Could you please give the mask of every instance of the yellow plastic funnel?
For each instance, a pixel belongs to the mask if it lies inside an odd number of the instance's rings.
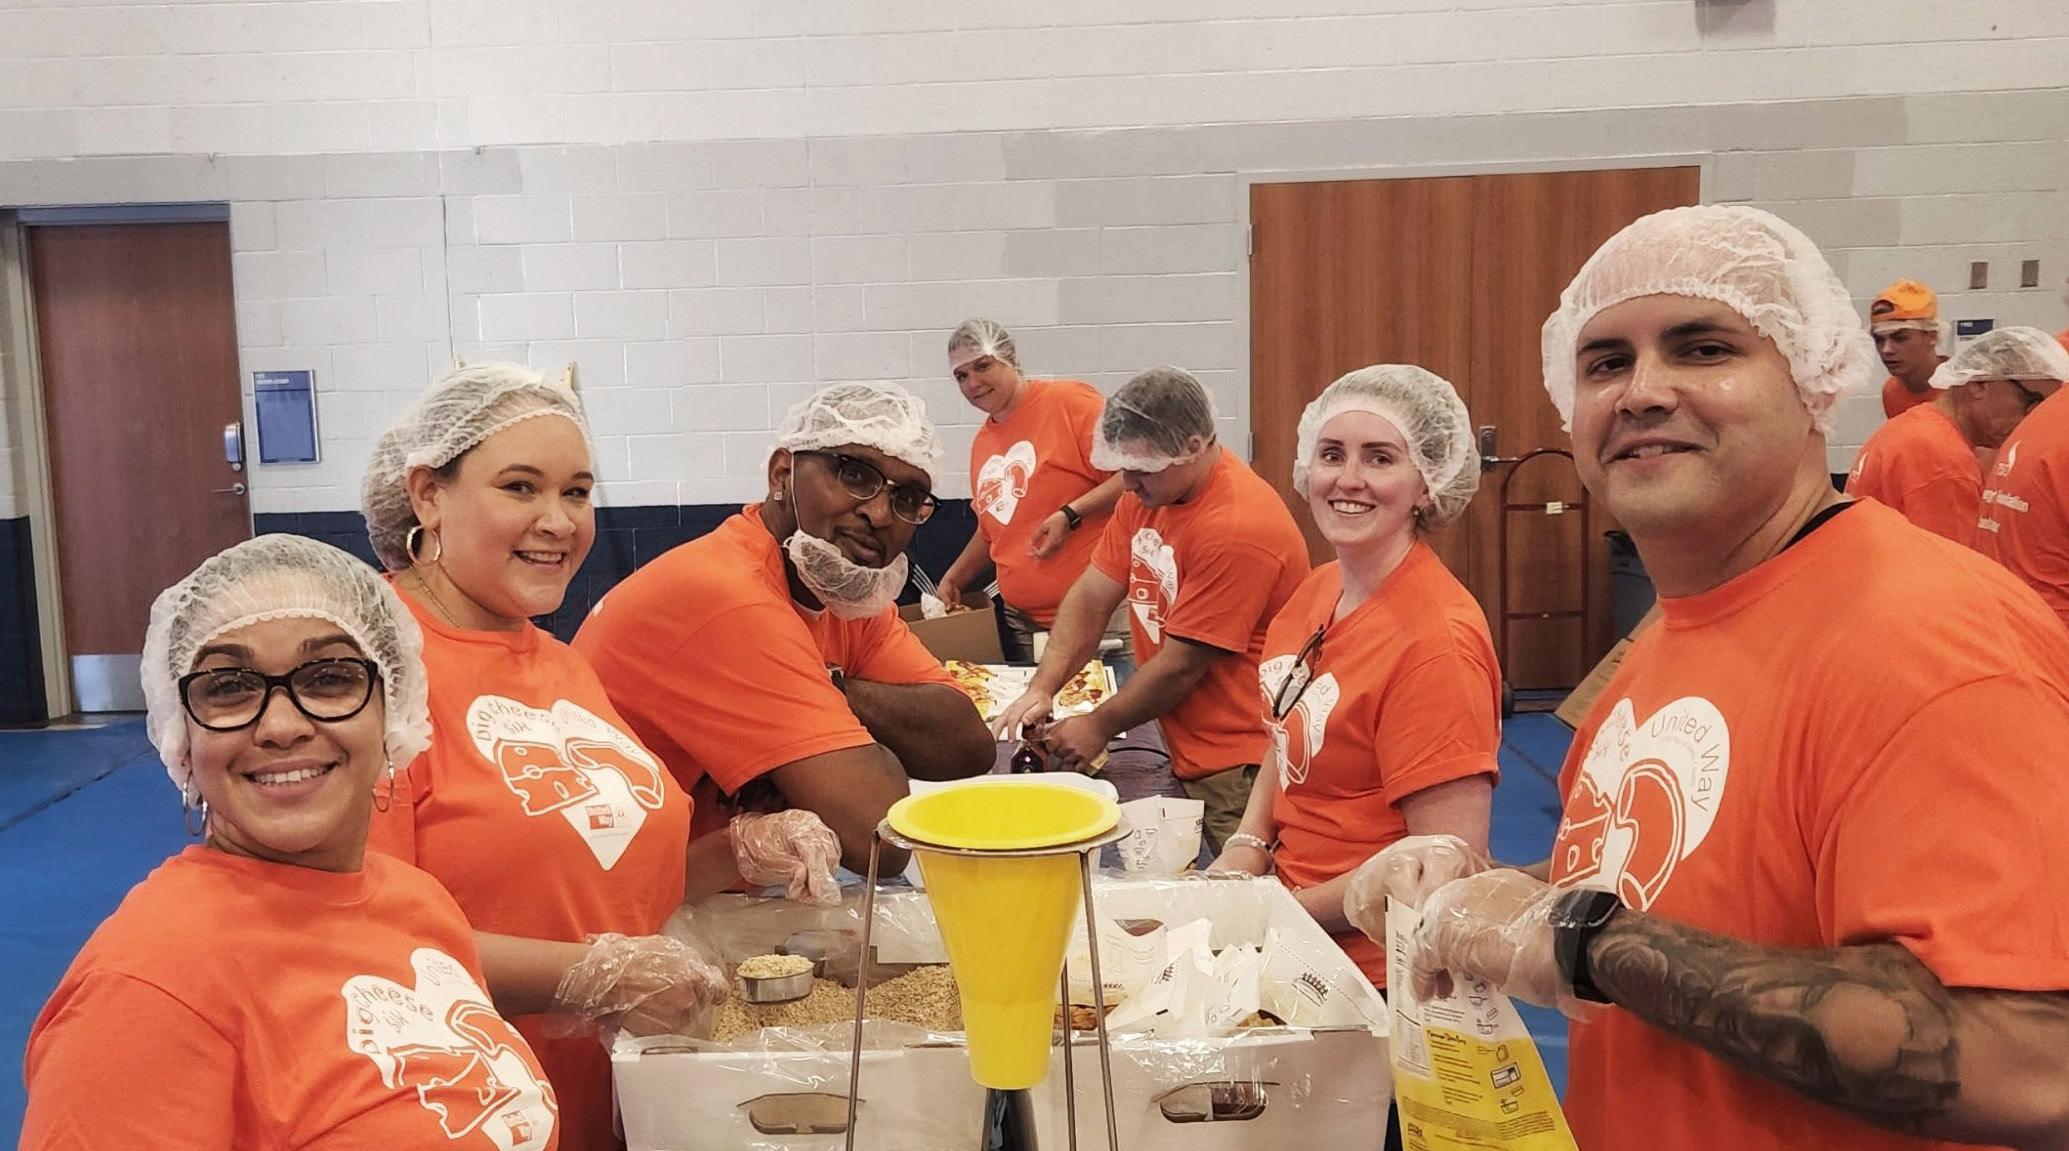
[[[1080,858],[1067,847],[1110,831],[1120,818],[1116,803],[1103,795],[1062,785],[978,781],[905,798],[892,806],[886,819],[894,831],[912,842],[960,993],[973,1077],[982,1086],[1010,1091],[1032,1087],[1046,1076],[1061,966],[1072,923],[1082,901]],[[959,852],[1025,852],[1057,847],[1055,854],[991,856]]]

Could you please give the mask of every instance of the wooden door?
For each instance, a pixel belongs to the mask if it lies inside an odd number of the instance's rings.
[[[225,462],[224,428],[242,424],[229,238],[224,222],[37,226],[28,230],[28,251],[50,460],[65,637],[81,710],[127,709],[137,704],[135,672],[150,605],[157,594],[216,552],[251,535],[244,474]]]
[[[1699,172],[1692,167],[1256,185],[1252,189],[1252,437],[1256,466],[1288,498],[1319,559],[1329,558],[1289,480],[1296,422],[1304,405],[1343,371],[1378,362],[1420,363],[1457,385],[1477,427],[1494,427],[1497,456],[1510,460],[1536,449],[1570,446],[1542,387],[1540,329],[1566,283],[1598,245],[1626,223],[1654,210],[1697,202]],[[1508,612],[1558,612],[1581,608],[1584,572],[1590,628],[1571,618],[1523,619],[1502,628],[1500,549],[1502,483],[1515,465],[1501,464],[1483,473],[1481,492],[1460,522],[1431,541],[1488,612],[1508,681],[1520,689],[1564,688],[1576,684],[1611,643],[1605,530],[1613,526],[1597,507],[1584,535],[1576,514],[1509,514]],[[1508,493],[1511,503],[1568,506],[1583,494],[1568,462],[1540,456],[1518,471]]]

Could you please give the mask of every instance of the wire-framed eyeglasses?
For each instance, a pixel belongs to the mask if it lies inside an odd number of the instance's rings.
[[[938,502],[931,493],[912,486],[890,482],[880,468],[864,459],[840,453],[815,450],[799,450],[792,454],[818,456],[831,461],[836,480],[848,495],[860,501],[867,501],[888,487],[891,511],[901,520],[916,525],[925,523],[935,512]]]
[[[220,732],[235,731],[258,723],[275,689],[283,690],[302,715],[319,722],[339,722],[358,714],[369,702],[379,678],[378,666],[370,659],[339,657],[307,662],[279,676],[244,667],[207,669],[184,675],[177,682],[184,709],[202,728]]]
[[[1298,704],[1313,680],[1315,671],[1321,656],[1327,625],[1326,620],[1305,643],[1296,657],[1295,664],[1281,681],[1272,698],[1271,717],[1275,722],[1284,720]]]

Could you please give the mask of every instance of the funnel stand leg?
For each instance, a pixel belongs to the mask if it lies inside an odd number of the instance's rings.
[[[1077,1151],[1077,1137],[1075,1111],[1074,1058],[1073,1047],[1074,1029],[1071,1017],[1068,975],[1068,964],[1066,959],[1060,977],[1060,995],[1062,1031],[1062,1050],[1066,1107],[1067,1143],[1069,1151]]]
[[[1119,1151],[1110,1059],[1110,1046],[1106,1023],[1102,976],[1100,968],[1097,923],[1092,884],[1091,855],[1087,852],[1079,854],[1091,976],[1109,1151]]]
[[[874,905],[879,867],[880,834],[873,831],[862,908],[862,927],[855,996],[855,1020],[852,1035],[850,1068],[845,1129],[845,1151],[853,1151],[856,1146],[856,1124],[859,1094],[859,1076],[863,1045],[867,979],[870,963]]]

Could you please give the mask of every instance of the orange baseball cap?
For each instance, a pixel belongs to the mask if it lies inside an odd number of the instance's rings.
[[[1883,290],[1870,305],[1871,330],[1879,334],[1903,328],[1938,331],[1937,296],[1929,287],[1917,281],[1905,279],[1896,281]]]

